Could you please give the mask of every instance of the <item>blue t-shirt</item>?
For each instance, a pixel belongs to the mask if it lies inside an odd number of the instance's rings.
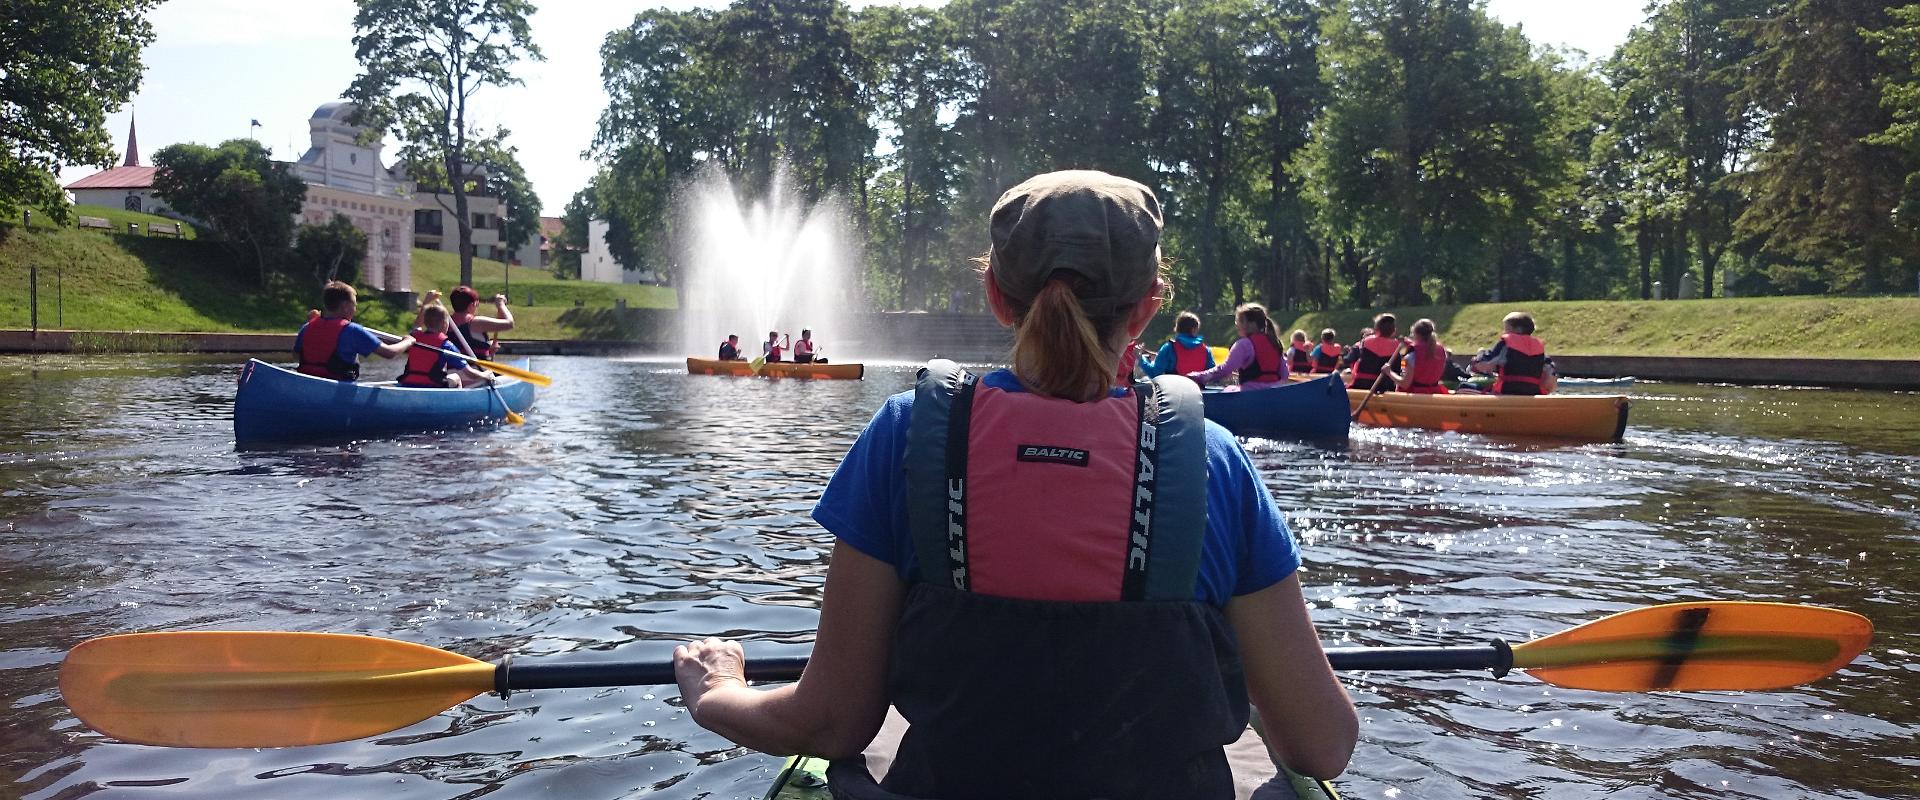
[[[340,332],[336,346],[336,351],[344,360],[357,363],[360,357],[374,352],[381,344],[380,340],[364,327],[356,323],[348,322]],[[297,353],[301,352],[301,339],[307,326],[303,325],[295,340],[293,350]]]
[[[1233,436],[1215,422],[1206,422],[1208,467],[1207,527],[1194,599],[1222,608],[1231,597],[1260,591],[1291,576],[1299,566],[1298,547],[1254,466]],[[909,581],[918,563],[908,521],[905,458],[914,392],[908,391],[890,397],[850,449],[813,510],[813,518],[839,540],[872,557],[893,565],[902,578]],[[982,376],[982,384],[1007,391],[1024,391],[1010,371],[1000,370]]]

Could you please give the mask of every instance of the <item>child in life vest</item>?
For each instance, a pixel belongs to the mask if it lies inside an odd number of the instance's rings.
[[[1203,385],[1220,380],[1230,374],[1238,376],[1237,390],[1246,391],[1274,388],[1288,383],[1288,366],[1283,347],[1275,326],[1264,307],[1254,302],[1236,308],[1236,326],[1241,336],[1229,350],[1226,360],[1210,369],[1186,375]]]
[[[1306,332],[1302,330],[1297,330],[1292,333],[1288,354],[1290,372],[1296,374],[1306,374],[1312,372],[1313,362],[1311,347]]]
[[[1396,338],[1397,319],[1393,314],[1383,313],[1376,317],[1372,328],[1366,329],[1364,338],[1353,347],[1348,349],[1343,359],[1344,365],[1351,367],[1349,389],[1391,391],[1399,377],[1396,373],[1400,340]]]
[[[780,340],[780,333],[770,330],[768,340],[763,345],[763,354],[767,362],[780,362],[785,347]]]
[[[1490,392],[1497,395],[1543,395],[1551,392],[1557,380],[1551,358],[1547,356],[1543,343],[1533,336],[1535,325],[1531,316],[1525,312],[1512,312],[1503,319],[1503,335],[1494,345],[1475,356],[1469,365],[1470,371],[1497,376]]]
[[[809,363],[824,363],[826,359],[818,357],[816,347],[811,337],[811,329],[803,329],[800,338],[792,343],[792,355],[794,363],[804,364]]]
[[[324,314],[311,316],[296,335],[294,349],[299,361],[297,371],[303,374],[342,381],[357,381],[359,376],[359,358],[365,355],[376,355],[389,360],[402,356],[410,349],[413,339],[407,336],[387,345],[365,328],[351,321],[357,310],[357,295],[352,285],[332,280],[323,288],[321,302]]]
[[[1136,367],[1142,375],[1151,378],[1166,374],[1184,375],[1193,372],[1200,372],[1215,366],[1212,349],[1205,344],[1204,338],[1200,333],[1201,321],[1197,314],[1185,310],[1176,317],[1174,336],[1163,343],[1153,356],[1140,356]]]
[[[737,334],[730,334],[725,341],[720,344],[718,351],[718,360],[725,361],[731,361],[746,360],[739,350],[739,338]]]
[[[414,331],[412,338],[425,347],[413,347],[407,352],[405,369],[397,382],[401,386],[436,388],[458,388],[469,385],[477,385],[491,380],[489,375],[471,367],[467,360],[440,352],[456,354],[460,352],[454,341],[449,338],[450,313],[438,303],[430,303],[420,309],[421,326]]]
[[[1222,747],[1245,732],[1249,697],[1278,760],[1300,773],[1327,778],[1344,770],[1358,732],[1355,710],[1326,663],[1300,590],[1297,549],[1255,468],[1230,434],[1201,415],[1198,386],[1168,376],[1143,388],[1113,387],[1113,367],[1125,344],[1148,326],[1165,292],[1159,269],[1160,207],[1150,189],[1132,181],[1090,170],[1036,176],[1003,194],[992,210],[983,283],[995,318],[1015,329],[1011,368],[975,375],[946,360],[929,363],[914,390],[891,397],[864,430],[828,484],[812,515],[835,539],[811,659],[798,683],[756,689],[745,682],[748,657],[738,643],[710,638],[677,647],[673,659],[683,701],[695,722],[745,747],[768,753],[806,753],[834,759],[836,797],[1231,798],[1236,790]],[[890,704],[912,725],[878,786],[858,756],[880,730]],[[1152,470],[1153,491],[1140,490],[1141,470]]]
[[[1331,328],[1322,330],[1320,339],[1311,352],[1313,362],[1312,373],[1317,374],[1327,374],[1335,372],[1339,368],[1345,348],[1337,340],[1337,332]]]
[[[1448,394],[1448,390],[1442,382],[1447,375],[1450,364],[1450,354],[1437,338],[1434,322],[1424,318],[1417,321],[1411,329],[1413,337],[1404,361],[1404,371],[1398,381],[1399,391],[1416,394]]]

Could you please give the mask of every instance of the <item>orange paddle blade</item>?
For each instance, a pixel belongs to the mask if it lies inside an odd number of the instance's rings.
[[[270,747],[318,744],[372,736],[412,724],[492,689],[495,665],[419,644],[346,634],[255,632],[175,632],[109,636],[84,642],[69,651],[60,669],[59,685],[68,706],[87,725],[114,738],[133,743],[182,747]]]
[[[1700,690],[1763,690],[1787,687],[1819,679],[1850,663],[1869,644],[1873,629],[1870,620],[1852,612],[1820,607],[1775,603],[1716,601],[1660,605],[1623,612],[1513,647],[1514,666],[1543,681],[1564,687],[1609,691]]]

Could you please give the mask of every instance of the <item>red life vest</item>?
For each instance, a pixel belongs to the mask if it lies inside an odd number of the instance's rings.
[[[420,347],[409,347],[404,371],[397,382],[402,386],[431,387],[440,388],[445,386],[446,371],[440,349],[449,339],[444,332],[429,332],[422,330],[412,334]]]
[[[1299,373],[1309,373],[1312,369],[1311,350],[1298,344],[1292,344],[1289,348],[1290,363],[1291,371]]]
[[[1318,351],[1312,371],[1316,373],[1330,373],[1336,370],[1345,348],[1337,343],[1323,342],[1318,347]]]
[[[1498,368],[1496,380],[1491,390],[1495,394],[1535,395],[1543,394],[1543,383],[1547,360],[1543,342],[1531,335],[1508,333],[1502,335],[1500,340],[1508,350],[1503,364]]]
[[[1253,364],[1238,371],[1239,382],[1243,385],[1258,382],[1272,382],[1285,380],[1285,359],[1280,351],[1266,335],[1259,335],[1245,338],[1251,342],[1255,352],[1255,359]]]
[[[1369,336],[1358,345],[1359,353],[1353,364],[1353,373],[1350,388],[1370,390],[1396,353],[1400,344],[1399,340],[1389,337],[1383,337],[1376,334]],[[1392,385],[1382,385],[1382,391],[1391,391]]]
[[[1414,369],[1408,377],[1410,385],[1408,391],[1417,394],[1447,394],[1448,390],[1440,381],[1445,377],[1447,364],[1446,349],[1436,342],[1429,344],[1416,346],[1413,350],[1414,360]]]
[[[1177,339],[1169,340],[1173,344],[1175,359],[1175,374],[1183,375],[1208,370],[1211,357],[1210,348],[1203,342],[1190,346],[1181,343]]]
[[[322,317],[304,324],[299,336],[300,344],[298,352],[299,364],[296,371],[311,376],[342,381],[356,381],[359,375],[359,365],[342,357],[338,351],[338,344],[341,333],[350,324],[350,320]]]
[[[475,316],[472,312],[450,314],[451,320],[465,340],[475,357],[482,359],[492,359],[494,352],[493,343],[483,334],[477,333],[471,326]]]

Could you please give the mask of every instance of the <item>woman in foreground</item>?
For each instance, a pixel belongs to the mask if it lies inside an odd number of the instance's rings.
[[[712,638],[676,649],[675,666],[684,699],[696,722],[746,747],[774,754],[803,753],[838,759],[830,774],[836,796],[972,798],[1226,798],[1234,791],[1223,748],[1243,734],[1251,698],[1276,759],[1299,773],[1328,779],[1344,770],[1358,731],[1354,709],[1326,663],[1301,594],[1297,548],[1251,462],[1227,432],[1202,418],[1197,385],[1172,375],[1132,389],[1111,387],[1120,353],[1158,311],[1165,288],[1159,276],[1160,207],[1146,186],[1103,173],[1077,170],[1038,176],[1003,194],[992,212],[985,287],[996,317],[1015,328],[1013,368],[976,376],[937,360],[924,371],[916,389],[890,398],[856,442],[823,493],[813,517],[836,537],[813,655],[800,682],[764,691],[746,686],[742,649]],[[911,724],[881,790],[857,757],[880,727],[890,704]]]

